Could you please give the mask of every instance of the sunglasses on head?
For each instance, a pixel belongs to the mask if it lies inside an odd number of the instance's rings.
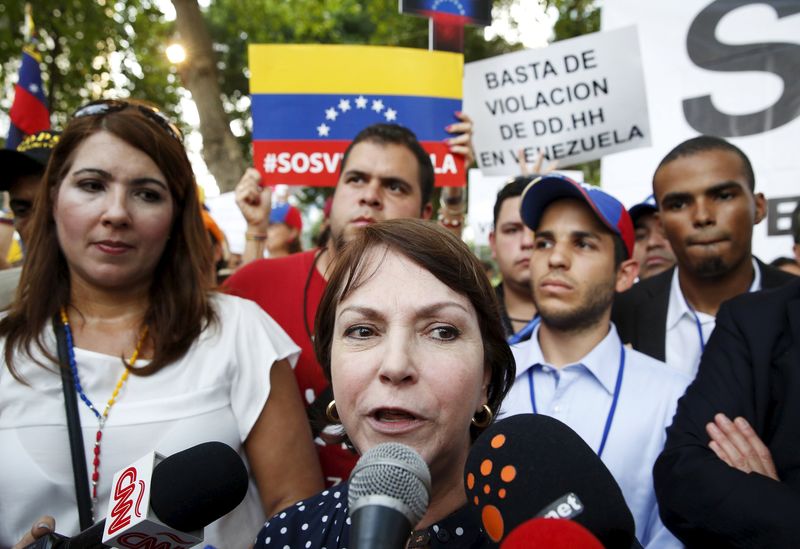
[[[155,107],[144,104],[128,102],[123,100],[109,99],[111,100],[104,100],[94,101],[79,108],[73,113],[72,118],[79,118],[89,116],[103,115],[114,112],[121,111],[129,107],[138,109],[143,114],[151,120],[155,122],[165,130],[174,138],[182,143],[183,135],[179,128],[162,112]]]

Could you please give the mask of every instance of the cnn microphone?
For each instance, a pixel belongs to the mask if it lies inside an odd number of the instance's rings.
[[[560,421],[544,415],[520,414],[497,422],[482,433],[470,449],[465,468],[465,484],[472,513],[491,540],[498,543],[517,527],[533,517],[570,519],[584,527],[608,549],[628,549],[639,546],[636,540],[633,517],[615,480],[601,460],[579,435]]]
[[[147,547],[162,549],[187,549],[203,541],[203,528],[231,511],[241,503],[248,489],[248,473],[238,454],[230,447],[220,442],[206,442],[164,458],[155,452],[149,453],[115,475],[106,518],[71,538],[53,534],[41,538],[25,549],[96,549],[112,547],[129,549]]]
[[[431,491],[431,478],[427,465],[418,453],[408,446],[397,443],[381,443],[362,455],[351,474],[348,492],[348,511],[351,519],[350,546],[355,549],[385,549],[404,548],[412,529],[421,519],[427,510]]]
[[[515,528],[502,542],[499,549],[604,549],[600,541],[585,528],[576,522],[570,520],[543,518],[535,518],[527,521]]]

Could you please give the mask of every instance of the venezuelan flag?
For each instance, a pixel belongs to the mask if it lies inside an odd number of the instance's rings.
[[[15,96],[9,114],[11,123],[6,143],[6,149],[15,149],[25,136],[45,130],[50,129],[49,109],[44,94],[40,68],[41,58],[31,47],[26,47],[23,51],[22,63],[19,74],[19,79],[15,87]]]
[[[461,54],[403,48],[332,45],[251,45],[249,49],[250,83],[255,164],[268,184],[282,183],[311,186],[336,185],[342,153],[357,132],[374,123],[397,123],[411,129],[432,157],[437,174],[437,185],[464,185],[463,159],[450,153],[444,140],[450,136],[444,128],[455,121],[453,113],[461,109],[463,58]]]

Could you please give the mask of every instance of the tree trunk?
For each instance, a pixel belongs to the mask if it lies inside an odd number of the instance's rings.
[[[218,80],[218,73],[210,36],[197,0],[172,0],[176,13],[176,25],[181,40],[187,51],[187,59],[179,70],[180,76],[186,88],[190,91],[198,109],[200,122],[200,130],[203,141],[203,157],[209,170],[216,180],[221,192],[232,191],[247,166],[239,144],[230,129],[228,117],[223,108],[221,91]]]

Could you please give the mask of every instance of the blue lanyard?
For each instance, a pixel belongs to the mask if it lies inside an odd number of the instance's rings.
[[[683,298],[686,305],[694,319],[697,328],[701,351],[701,357],[704,353],[706,341],[705,341],[702,329],[702,324],[700,320],[698,315],[695,310],[690,304],[681,290],[681,295]],[[752,283],[750,288],[747,293],[752,293]],[[756,265],[754,268],[758,268]]]
[[[606,421],[599,449],[597,453],[598,457],[602,456],[611,427],[617,406],[623,377],[625,362],[625,351],[624,347],[620,342],[620,359],[617,378],[610,408]],[[538,413],[535,397],[533,375],[534,367],[528,368],[528,375],[530,398],[534,415]]]
[[[702,324],[697,313],[689,303],[684,296],[684,300],[686,305],[694,319],[698,332],[699,339],[700,343],[701,353],[701,357],[704,352],[705,346],[705,342],[702,329]]]

